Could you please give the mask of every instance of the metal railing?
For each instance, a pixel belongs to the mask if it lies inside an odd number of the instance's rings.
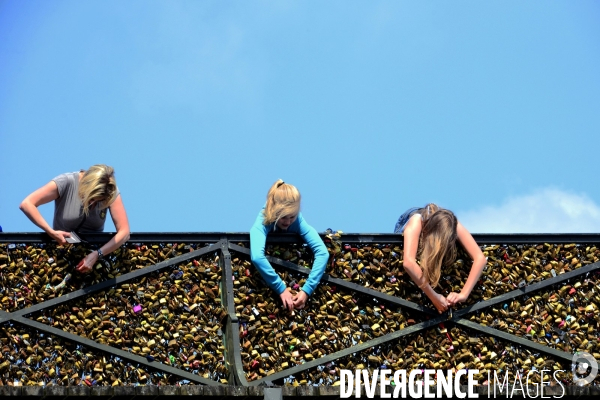
[[[570,362],[573,355],[500,330],[473,322],[467,319],[474,313],[523,296],[529,296],[542,290],[600,269],[600,262],[595,262],[542,281],[520,287],[507,293],[462,308],[451,315],[445,314],[441,315],[431,308],[342,279],[325,274],[321,281],[341,287],[352,292],[393,304],[404,309],[428,315],[429,319],[370,340],[249,382],[246,378],[241,355],[240,321],[235,308],[231,252],[249,257],[249,248],[238,245],[249,243],[248,233],[132,233],[129,243],[202,243],[206,246],[138,270],[133,271],[37,304],[10,312],[0,310],[0,325],[14,323],[46,333],[86,347],[117,356],[146,368],[174,375],[202,385],[220,385],[220,383],[163,363],[150,360],[146,358],[36,321],[27,317],[33,313],[57,307],[140,278],[211,253],[217,253],[222,267],[221,288],[221,302],[227,314],[223,339],[226,361],[229,367],[229,384],[252,386],[266,384],[326,364],[357,352],[366,350],[397,339],[422,332],[441,323],[453,324],[516,344],[528,349]],[[493,235],[473,235],[479,245],[485,245],[563,243],[600,244],[600,235],[590,234],[543,234]],[[346,244],[381,244],[402,245],[402,236],[391,234],[343,234],[341,241]],[[10,243],[35,245],[50,242],[46,234],[28,233],[0,233],[0,245]],[[292,262],[268,255],[269,262],[276,268],[307,276],[311,271]],[[296,244],[302,242],[296,234],[274,234],[269,236],[267,244]],[[86,235],[86,240],[92,243],[105,243],[111,235],[107,234]]]

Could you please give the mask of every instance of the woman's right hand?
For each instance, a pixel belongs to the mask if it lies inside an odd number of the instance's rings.
[[[63,245],[67,243],[65,238],[66,238],[70,237],[70,233],[68,232],[57,230],[51,230],[48,235],[58,243],[62,245]]]
[[[442,295],[437,293],[434,293],[434,297],[435,298],[431,299],[434,305],[440,314],[448,310],[448,302],[445,296]]]
[[[280,297],[284,307],[289,311],[293,311],[294,309],[294,301],[293,296],[289,288],[286,288],[280,295]]]

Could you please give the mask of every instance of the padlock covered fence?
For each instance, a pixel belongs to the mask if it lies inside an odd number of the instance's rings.
[[[81,275],[73,269],[86,254],[109,239],[111,234],[84,235],[87,243],[60,246],[41,233],[0,233],[0,384],[12,386],[122,386],[135,385],[338,386],[341,369],[404,369],[479,370],[478,383],[483,383],[494,372],[508,375],[510,383],[519,374],[539,383],[540,370],[550,370],[566,386],[576,385],[587,373],[571,371],[573,355],[584,351],[600,361],[600,235],[587,234],[473,235],[487,258],[487,264],[469,299],[449,313],[439,314],[425,295],[414,284],[402,266],[402,235],[389,234],[360,234],[322,235],[330,253],[326,273],[304,309],[290,313],[282,308],[279,297],[269,289],[250,260],[248,233],[133,233],[127,243],[96,265],[91,274]],[[314,255],[296,234],[270,234],[266,249],[268,260],[293,292],[299,289],[310,272]],[[447,295],[462,288],[472,265],[467,253],[459,249],[456,261],[443,269],[437,292]],[[590,384],[598,387],[599,377]]]

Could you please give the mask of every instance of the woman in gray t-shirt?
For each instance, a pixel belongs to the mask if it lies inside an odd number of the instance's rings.
[[[22,201],[20,208],[32,222],[60,244],[66,244],[71,231],[88,232],[103,232],[107,210],[109,210],[117,232],[113,238],[99,249],[88,254],[77,267],[78,272],[90,272],[97,261],[118,248],[129,239],[130,231],[126,212],[115,180],[113,167],[101,164],[90,167],[87,171],[74,172],[59,175],[47,184],[30,194]],[[52,229],[39,212],[37,207],[55,200],[55,209]]]

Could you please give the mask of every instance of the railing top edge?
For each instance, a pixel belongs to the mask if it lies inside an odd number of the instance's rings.
[[[600,243],[600,233],[530,233],[500,234],[474,233],[474,238],[480,244],[530,244],[553,243],[582,243],[591,244]],[[132,232],[129,242],[164,242],[215,243],[224,238],[234,242],[249,242],[250,238],[249,233],[245,232]],[[402,243],[403,239],[402,235],[389,233],[343,233],[341,241],[347,243]],[[52,241],[47,234],[38,232],[0,232],[0,243],[41,243]],[[301,243],[300,235],[289,233],[273,233],[268,236],[268,243]],[[110,232],[100,233],[82,234],[87,241],[94,242],[106,242],[114,233]],[[320,234],[323,238],[325,233]]]

